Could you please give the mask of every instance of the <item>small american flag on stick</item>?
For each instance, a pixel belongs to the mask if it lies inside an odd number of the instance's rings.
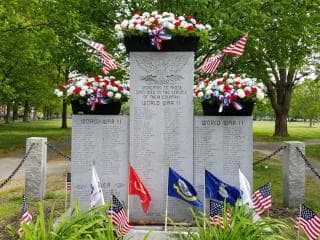
[[[253,205],[254,210],[258,213],[257,214],[261,216],[264,212],[269,210],[272,206],[271,189],[271,185],[272,184],[268,183],[266,184],[253,193],[252,197]]]
[[[71,173],[69,172],[67,172],[66,179],[66,191],[69,192],[71,191],[72,182],[71,179]]]
[[[216,70],[220,65],[224,57],[224,54],[219,53],[219,54],[211,56],[205,59],[205,60],[200,68],[199,67],[200,72],[207,73],[212,73],[216,71]]]
[[[300,215],[298,218],[298,222],[302,227],[306,233],[310,240],[317,240],[320,236],[320,217],[316,215],[317,214],[303,204],[301,206]]]
[[[230,44],[225,48],[221,52],[227,55],[235,56],[239,57],[243,55],[245,47],[248,37],[248,33],[245,33],[242,37],[235,42]]]
[[[222,228],[224,228],[224,203],[216,200],[210,199],[209,204],[210,202],[210,214],[209,221],[211,224],[215,224],[221,227]],[[230,211],[227,210],[226,213],[226,219],[229,226],[232,218]]]
[[[26,194],[23,194],[22,199],[22,204],[21,221],[21,225],[22,223],[29,224],[30,224],[31,220],[32,220],[32,216],[30,212],[28,210],[27,199],[25,195]],[[21,236],[23,233],[23,229],[20,227],[18,231],[19,235]]]
[[[116,231],[117,235],[120,236],[126,235],[130,230],[132,227],[129,223],[128,218],[122,205],[120,201],[113,195],[112,196],[112,204],[108,211],[108,214],[111,218],[114,224],[117,226]]]

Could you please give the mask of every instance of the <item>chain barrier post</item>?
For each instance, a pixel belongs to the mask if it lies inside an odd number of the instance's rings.
[[[286,207],[299,207],[304,200],[305,188],[305,165],[296,149],[297,147],[304,153],[305,149],[305,145],[303,142],[293,141],[288,141],[283,143],[286,147],[283,156],[283,202]]]
[[[36,200],[43,200],[45,197],[46,175],[47,151],[47,138],[33,137],[27,138],[27,142],[26,144],[28,149],[30,145],[34,144],[33,151],[31,151],[27,159],[25,167],[25,192],[27,197]]]

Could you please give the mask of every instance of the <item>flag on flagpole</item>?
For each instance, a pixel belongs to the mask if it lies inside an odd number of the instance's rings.
[[[254,210],[258,213],[257,214],[261,216],[264,212],[269,210],[270,209],[272,205],[271,190],[271,185],[269,182],[254,192],[252,196],[253,206]]]
[[[69,172],[67,172],[66,179],[66,191],[69,192],[71,191],[71,184],[72,186],[71,177],[71,173]]]
[[[220,65],[224,57],[224,54],[218,53],[220,54],[209,56],[211,57],[206,58],[202,65],[199,67],[199,71],[203,73],[212,73],[216,71],[216,70]]]
[[[238,198],[240,198],[240,193],[238,189],[226,183],[225,183],[216,177],[211,173],[207,170],[205,170],[205,184],[206,198],[215,199],[221,201],[225,201],[230,204],[234,206]]]
[[[132,228],[132,227],[129,223],[128,218],[123,207],[121,203],[116,197],[117,196],[112,195],[112,204],[108,211],[108,214],[111,218],[113,222],[117,227],[116,228],[116,232],[118,236],[122,236],[127,234]]]
[[[25,195],[26,194],[23,194],[22,199],[22,205],[21,218],[21,222],[20,224],[24,223],[26,224],[30,224],[30,223],[32,219],[32,214],[29,212],[27,203],[27,199]],[[18,232],[21,237],[23,233],[23,229],[20,227],[18,231]]]
[[[249,204],[247,205],[251,208],[253,208],[253,204],[251,196],[251,189],[250,184],[248,180],[245,176],[241,171],[239,168],[239,176],[240,190],[241,200],[242,204]]]
[[[248,33],[245,33],[244,35],[235,42],[230,44],[225,48],[222,51],[224,54],[238,57],[242,56],[244,52],[245,47],[248,37]]]
[[[300,216],[298,217],[298,221],[299,225],[301,225],[310,240],[317,240],[320,236],[320,216],[316,216],[318,215],[310,209],[304,205],[302,203],[301,207]]]
[[[129,195],[138,195],[141,201],[141,206],[144,212],[147,213],[150,204],[151,198],[151,197],[148,191],[138,176],[136,172],[130,163],[129,178]]]
[[[105,203],[103,193],[101,186],[101,182],[100,181],[94,165],[92,165],[92,176],[91,185],[90,204],[91,208],[100,205],[104,205]]]
[[[210,199],[209,204],[209,213],[210,211],[209,221],[211,224],[215,224],[221,227],[222,228],[224,228],[224,204],[223,202],[212,199]],[[230,212],[228,209],[226,212],[226,220],[229,226],[230,226],[231,221],[232,217]]]
[[[113,59],[111,54],[106,51],[106,47],[103,44],[95,42],[91,40],[85,39],[77,36],[78,38],[89,46],[96,50],[99,54],[100,52],[101,57],[99,56],[98,55],[97,60],[101,65],[102,63],[102,71],[106,74],[107,74],[111,71],[109,70],[116,69],[117,67],[117,66],[114,59]]]
[[[169,167],[168,191],[168,196],[174,197],[183,200],[188,203],[195,206],[202,208],[203,207],[203,203],[197,198],[197,193],[192,185],[175,171],[171,168]]]

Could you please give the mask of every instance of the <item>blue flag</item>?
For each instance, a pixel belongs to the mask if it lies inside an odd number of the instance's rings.
[[[168,196],[169,196],[181,199],[190,204],[199,207],[203,207],[203,205],[201,201],[197,199],[197,193],[194,188],[190,183],[171,168],[169,168],[168,192]]]
[[[216,199],[217,200],[222,201],[226,200],[226,202],[232,204],[230,205],[235,205],[236,202],[239,197],[240,199],[240,193],[238,189],[223,182],[216,177],[212,174],[209,171],[205,170],[205,182],[206,198]]]

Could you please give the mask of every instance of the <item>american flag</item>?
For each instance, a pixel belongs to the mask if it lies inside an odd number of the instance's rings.
[[[239,57],[243,55],[243,54],[248,37],[248,35],[246,32],[243,36],[234,43],[229,44],[227,47],[222,50],[222,54],[223,53],[227,55],[230,55]]]
[[[219,225],[220,227],[224,228],[224,216],[223,218],[224,212],[224,203],[216,200],[210,199],[209,204],[210,202],[210,213],[209,222],[213,224]],[[226,219],[229,226],[230,226],[231,218],[232,220],[231,214],[229,210],[227,210],[226,213]]]
[[[128,218],[122,205],[120,201],[113,195],[112,196],[112,204],[108,211],[108,214],[111,218],[114,224],[117,225],[116,232],[118,236],[126,235],[130,230],[132,227],[129,223]]]
[[[254,210],[258,213],[257,214],[261,216],[264,212],[269,210],[270,209],[272,205],[271,190],[271,185],[272,184],[268,183],[266,184],[253,193],[252,197],[253,205]]]
[[[302,226],[310,240],[317,240],[320,235],[320,217],[316,215],[316,213],[302,204],[301,206],[300,215],[298,218],[298,221],[301,226]]]
[[[207,73],[211,73],[215,72],[217,68],[218,68],[224,57],[224,54],[219,53],[219,54],[211,56],[205,59],[204,63],[199,67],[200,72]]]
[[[118,68],[117,67],[117,66],[114,59],[113,59],[111,54],[106,51],[106,49],[105,45],[86,39],[78,37],[79,39],[97,51],[97,52],[101,54],[101,58],[99,55],[98,60],[101,65],[102,63],[102,71],[106,74],[108,74],[110,70]]]
[[[66,191],[69,192],[71,191],[72,182],[71,179],[71,173],[69,172],[67,172],[66,179]]]
[[[21,219],[21,223],[30,224],[31,220],[32,220],[32,216],[30,212],[28,211],[27,200],[25,194],[22,197],[22,206]],[[23,230],[20,226],[20,229],[18,231],[20,235],[23,234]]]

